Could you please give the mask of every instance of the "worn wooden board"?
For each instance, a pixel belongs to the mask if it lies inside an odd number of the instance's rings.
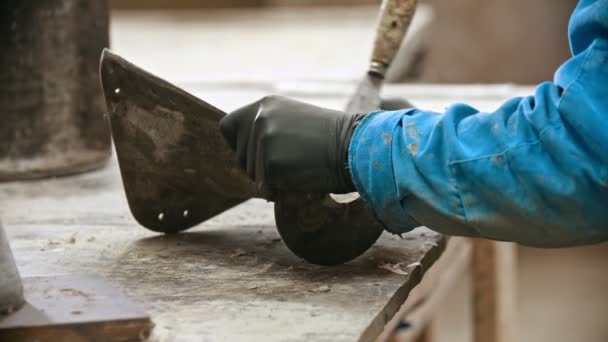
[[[149,316],[136,304],[131,301],[118,289],[104,279],[97,276],[87,275],[64,275],[60,276],[49,276],[27,277],[23,279],[26,304],[8,316],[0,316],[0,341],[62,341],[79,342],[110,341],[117,342],[142,340],[149,336],[152,326]]]
[[[209,339],[214,340],[355,340],[364,335],[370,339],[378,335],[387,321],[391,319],[412,288],[441,253],[445,243],[441,236],[426,229],[419,229],[401,238],[386,234],[362,257],[340,267],[319,267],[304,262],[289,252],[280,240],[273,223],[271,204],[258,200],[250,201],[184,234],[164,237],[147,231],[136,224],[128,211],[116,164],[112,164],[104,170],[85,175],[46,181],[0,184],[1,217],[2,215],[22,275],[92,273],[104,276],[146,307],[156,325],[152,338],[161,341]],[[398,275],[378,266],[398,264],[409,275]],[[421,261],[421,266],[406,266]]]
[[[216,340],[355,340],[363,336],[368,340],[378,335],[386,322],[393,317],[423,273],[441,254],[443,238],[425,229],[419,229],[400,238],[385,233],[374,247],[360,258],[340,267],[321,267],[308,264],[292,255],[281,242],[274,226],[271,204],[258,200],[250,201],[183,234],[172,236],[157,235],[138,226],[129,213],[116,166],[114,162],[102,171],[80,176],[46,181],[0,184],[0,216],[11,241],[17,262],[23,275],[95,273],[106,277],[135,300],[143,303],[156,324],[152,339],[160,341],[209,339]],[[185,83],[186,89],[229,111],[268,93],[283,94],[324,106],[340,108],[354,87],[352,83],[279,82],[239,88],[225,84]],[[483,110],[492,110],[508,97],[529,93],[531,88],[507,86],[479,86],[457,87],[413,85],[386,87],[385,94],[405,95],[421,107],[438,110],[455,101],[467,102]],[[384,263],[406,266],[421,260],[421,268],[406,267],[407,277],[379,268]]]

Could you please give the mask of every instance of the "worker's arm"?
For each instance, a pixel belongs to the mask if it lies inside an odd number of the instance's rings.
[[[511,99],[494,112],[482,113],[464,104],[452,105],[444,114],[415,109],[352,114],[322,108],[280,97],[267,97],[237,110],[221,120],[220,127],[227,141],[235,150],[241,166],[257,184],[260,196],[270,199],[276,191],[338,193],[358,190],[370,209],[387,230],[397,233],[405,232],[421,224],[443,233],[514,241],[535,246],[574,245],[608,240],[608,69],[608,0],[581,1],[571,20],[570,33],[573,56],[556,74],[554,82],[540,85],[533,96]]]
[[[359,123],[351,140],[349,151],[349,163],[354,184],[379,221],[390,231],[398,233],[414,229],[411,218],[435,230],[449,234],[475,236],[512,241],[535,246],[557,246],[582,244],[608,240],[608,0],[585,0],[580,2],[571,19],[569,33],[573,56],[556,73],[554,82],[539,85],[533,96],[510,99],[494,112],[484,113],[464,104],[451,105],[444,114],[415,109],[370,113]]]

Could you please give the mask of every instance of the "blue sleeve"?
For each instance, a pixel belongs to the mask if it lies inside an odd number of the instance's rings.
[[[480,112],[466,104],[454,104],[443,114],[416,109],[372,112],[356,128],[349,149],[349,164],[354,183],[365,202],[388,231],[401,234],[421,224],[445,234],[482,237],[542,247],[572,246],[608,240],[608,0],[582,0],[570,20],[569,33],[573,56],[558,69],[553,82],[540,84],[532,96],[510,99],[494,112]]]

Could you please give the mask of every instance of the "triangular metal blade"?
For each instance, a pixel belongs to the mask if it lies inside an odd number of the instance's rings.
[[[131,212],[142,226],[155,231],[173,233],[192,227],[252,197],[255,187],[237,165],[234,154],[224,140],[218,127],[219,122],[225,113],[161,79],[139,68],[107,50],[103,51],[100,64],[101,82],[108,109],[108,114],[112,135],[126,194]]]

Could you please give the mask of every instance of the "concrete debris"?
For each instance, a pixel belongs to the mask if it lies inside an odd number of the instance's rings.
[[[405,276],[409,275],[407,274],[409,273],[405,271],[402,263],[392,264],[386,263],[378,266],[379,268],[387,270],[393,273]]]
[[[234,250],[232,255],[230,256],[231,258],[243,256],[247,255],[247,252],[245,250],[238,248]]]
[[[326,285],[322,285],[324,286],[316,287],[318,288],[309,289],[310,292],[317,293],[323,293],[330,292],[330,287]]]
[[[172,256],[173,255],[170,251],[166,250],[164,250],[157,254],[158,257],[163,258],[168,258]]]

